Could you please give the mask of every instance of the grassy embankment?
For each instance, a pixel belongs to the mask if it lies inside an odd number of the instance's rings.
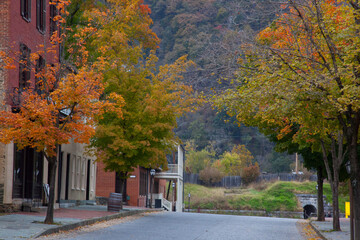
[[[270,182],[254,184],[246,187],[228,189],[222,188],[210,188],[193,184],[185,184],[185,188],[184,192],[185,196],[185,201],[186,209],[188,206],[188,193],[191,193],[190,208],[194,209],[198,208],[205,209],[228,210],[262,210],[270,212],[273,211],[303,211],[297,200],[295,194],[316,194],[316,182],[284,182],[278,181],[276,182]],[[348,195],[345,187],[340,188],[340,189],[339,203],[341,212],[345,212],[345,201],[348,201]],[[329,184],[324,184],[324,193],[328,202],[332,201],[331,189]]]

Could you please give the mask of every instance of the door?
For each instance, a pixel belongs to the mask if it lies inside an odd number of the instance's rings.
[[[86,188],[86,200],[90,200],[90,178],[91,176],[90,177],[91,170],[90,172],[91,168],[91,160],[88,160],[87,163],[87,173]]]
[[[118,172],[117,174],[116,172],[115,187],[115,193],[120,193],[124,195],[122,195],[123,199],[123,202],[127,202],[126,191],[126,179],[123,179]]]
[[[43,155],[37,152],[31,148],[27,148],[20,150],[15,146],[14,152],[15,151],[13,183],[13,198],[42,199],[42,187],[43,159]]]
[[[67,154],[66,170],[66,178],[65,182],[66,180],[65,191],[65,200],[68,200],[69,198],[69,181],[70,175],[69,177],[70,171],[70,161],[71,155],[69,154]]]

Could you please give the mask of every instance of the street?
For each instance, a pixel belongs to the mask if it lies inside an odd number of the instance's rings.
[[[166,240],[170,239],[175,240],[223,240],[227,239],[262,240],[270,239],[283,240],[297,240],[304,239],[301,235],[296,225],[297,219],[274,218],[241,216],[206,214],[188,213],[174,213],[162,212],[164,213],[150,214],[140,218],[103,228],[94,229],[94,231],[78,231],[70,235],[62,236],[66,239],[101,239],[108,240],[112,239],[133,240]]]

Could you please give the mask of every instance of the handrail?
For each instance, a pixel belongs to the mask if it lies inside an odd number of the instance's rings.
[[[171,211],[172,211],[172,203],[166,199],[164,197],[162,200],[162,205],[166,210]]]
[[[173,174],[177,174],[178,172],[178,164],[168,164],[168,169],[167,171],[163,171],[159,173],[157,173],[157,175],[173,173]]]

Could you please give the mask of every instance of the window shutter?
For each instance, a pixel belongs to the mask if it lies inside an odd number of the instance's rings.
[[[36,0],[36,25],[38,30],[41,31],[41,6],[40,1],[42,0]]]
[[[27,1],[27,10],[26,8],[27,12],[27,18],[30,22],[31,20],[31,0],[24,0]]]
[[[42,2],[42,20],[41,18],[42,22],[42,31],[45,32],[46,26],[46,2],[45,0],[41,0]]]
[[[30,81],[31,73],[30,64],[31,66],[30,61],[30,55],[31,51],[27,46],[26,49],[26,77],[25,86],[28,87],[30,86],[30,82],[28,81]]]
[[[24,1],[26,0],[20,0],[20,10],[21,16],[24,16]]]

